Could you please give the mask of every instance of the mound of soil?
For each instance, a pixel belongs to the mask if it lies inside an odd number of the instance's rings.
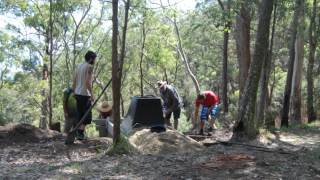
[[[173,153],[192,152],[200,150],[204,149],[202,145],[196,141],[179,133],[179,132],[173,130],[167,129],[167,131],[159,133],[149,131],[151,130],[149,129],[141,129],[143,130],[138,130],[132,134],[129,138],[130,143],[134,145],[142,154],[164,154]]]
[[[5,126],[0,126],[0,140],[1,142],[14,143],[29,142],[33,142],[33,143],[47,140],[51,139],[55,139],[62,138],[62,134],[56,131],[48,130],[43,130],[29,124],[9,124]]]

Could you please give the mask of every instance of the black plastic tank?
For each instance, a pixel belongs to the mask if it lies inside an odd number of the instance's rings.
[[[133,128],[144,127],[142,126],[149,127],[164,127],[165,125],[163,116],[161,100],[159,97],[151,96],[135,96],[131,98],[131,103],[130,105],[127,113],[123,120],[122,124],[121,125],[123,130],[127,132],[131,130]]]

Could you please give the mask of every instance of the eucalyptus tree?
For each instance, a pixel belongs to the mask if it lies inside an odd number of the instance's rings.
[[[257,31],[255,47],[253,58],[249,70],[249,72],[244,92],[244,94],[241,98],[239,105],[239,109],[237,121],[234,128],[234,132],[244,132],[247,136],[252,138],[256,136],[258,132],[257,131],[257,121],[255,117],[256,100],[258,88],[259,81],[261,73],[263,63],[266,59],[268,49],[269,41],[270,24],[271,16],[273,8],[273,0],[263,0],[259,7],[259,12],[260,12]]]
[[[309,50],[307,72],[307,106],[308,118],[308,122],[312,122],[313,121],[317,118],[314,107],[314,80],[313,78],[315,74],[314,73],[315,58],[315,54],[317,47],[318,42],[317,37],[319,34],[320,24],[316,20],[317,15],[318,11],[318,4],[317,0],[313,0],[312,7],[312,11],[310,19],[309,30]]]
[[[297,0],[295,1],[295,5],[294,16],[292,17],[291,32],[291,36],[290,41],[288,69],[285,87],[283,99],[283,105],[281,111],[281,126],[284,127],[288,127],[289,125],[289,116],[290,100],[291,96],[292,80],[294,66],[295,56],[295,45],[297,34],[298,20],[302,10],[303,6],[303,1],[305,0]]]

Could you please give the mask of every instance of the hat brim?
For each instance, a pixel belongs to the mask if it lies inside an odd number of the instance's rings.
[[[158,83],[158,88],[160,89],[164,87],[167,83],[164,81],[160,81],[162,82]]]
[[[103,112],[110,112],[112,110],[112,106],[110,106],[105,108],[101,107],[97,107],[98,111]]]

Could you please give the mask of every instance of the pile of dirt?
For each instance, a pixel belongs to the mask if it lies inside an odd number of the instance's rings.
[[[56,131],[48,130],[43,130],[29,124],[9,124],[5,126],[0,126],[0,140],[1,142],[14,143],[29,142],[33,142],[33,143],[47,140],[52,139],[56,139],[61,138],[64,136],[62,134]]]
[[[196,141],[176,131],[168,129],[164,132],[158,133],[149,131],[151,130],[149,129],[142,129],[134,132],[129,138],[130,143],[143,154],[164,154],[173,153],[192,152],[200,150],[204,149],[202,145]]]

